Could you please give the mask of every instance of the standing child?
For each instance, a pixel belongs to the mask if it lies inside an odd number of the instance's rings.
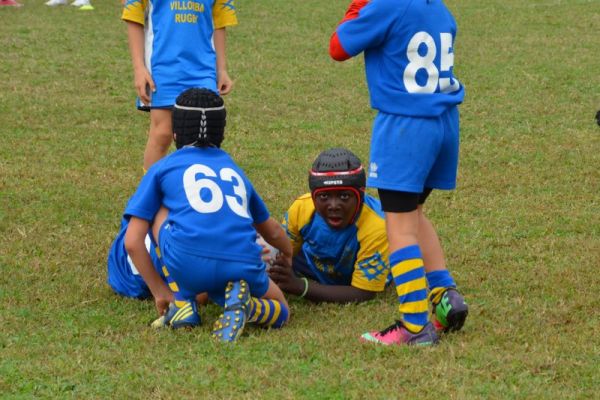
[[[176,97],[186,89],[196,87],[204,87],[224,95],[231,91],[233,83],[227,72],[226,57],[226,27],[236,25],[237,21],[233,0],[158,1],[154,0],[126,0],[121,18],[127,22],[128,38],[134,72],[134,83],[138,97],[138,108],[150,112],[150,127],[144,157],[144,171],[155,162],[166,155],[172,141],[171,110]]]
[[[373,123],[368,185],[377,188],[384,212],[390,251],[390,265],[399,301],[400,319],[385,330],[363,334],[362,340],[385,344],[435,344],[439,339],[429,319],[425,270],[424,265],[433,266],[441,272],[436,276],[430,296],[435,307],[453,308],[454,312],[448,316],[450,329],[460,329],[468,312],[463,297],[455,290],[446,290],[453,282],[445,267],[444,255],[437,235],[431,223],[423,214],[423,204],[433,189],[455,189],[458,160],[459,134],[459,117],[457,105],[463,101],[464,88],[453,74],[456,25],[454,18],[441,0],[354,0],[330,40],[330,54],[335,60],[342,61],[364,52],[366,73],[372,107],[379,111]]]
[[[220,149],[224,131],[226,111],[221,97],[207,89],[188,89],[177,98],[173,113],[174,139],[178,150],[153,165],[144,177],[123,215],[130,220],[125,236],[125,249],[153,295],[158,314],[164,316],[164,324],[174,327],[198,325],[200,321],[196,307],[195,296],[206,291],[211,299],[223,299],[224,312],[216,323],[213,332],[221,341],[235,341],[249,320],[269,325],[282,325],[288,318],[288,307],[282,292],[269,278],[261,258],[261,247],[256,242],[257,231],[270,244],[279,250],[287,263],[291,263],[292,247],[279,223],[269,216],[268,210],[248,179],[227,153]],[[145,244],[145,239],[152,222],[163,205],[169,211],[166,219],[154,234],[162,262],[166,267],[166,274],[172,282],[168,287],[155,269]]]

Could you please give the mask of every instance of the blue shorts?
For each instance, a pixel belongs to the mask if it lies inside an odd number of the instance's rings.
[[[449,190],[455,188],[458,164],[459,144],[459,118],[458,107],[453,107],[438,117],[430,118],[421,118],[409,117],[379,112],[374,121],[371,143],[369,172],[367,186],[382,189],[415,193],[422,193],[425,188]]]
[[[124,244],[125,235],[127,228],[127,223],[126,222],[112,244],[108,255],[107,264],[107,281],[110,287],[118,294],[127,297],[144,299],[152,297],[151,292],[127,253]],[[154,245],[147,234],[145,243],[148,250],[154,267],[156,271],[166,283],[166,278],[162,272],[160,259],[156,253]]]
[[[169,237],[169,231],[162,228],[159,237],[162,260],[172,278],[178,286],[180,294],[183,299],[193,299],[198,293],[207,292],[211,300],[220,305],[224,305],[224,292],[228,282],[233,281],[245,280],[249,286],[252,297],[262,298],[269,288],[269,279],[266,269],[266,265],[262,262],[255,264],[206,257],[182,251],[179,247],[176,251]]]

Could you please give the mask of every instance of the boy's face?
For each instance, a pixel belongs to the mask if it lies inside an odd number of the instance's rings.
[[[319,190],[314,196],[314,202],[316,210],[327,223],[331,227],[335,229],[342,229],[346,227],[351,223],[357,208],[358,200],[354,192],[350,190]]]

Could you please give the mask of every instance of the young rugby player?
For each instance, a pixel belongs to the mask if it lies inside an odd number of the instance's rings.
[[[372,299],[377,292],[383,291],[389,274],[388,245],[384,217],[379,200],[365,193],[365,172],[359,158],[347,149],[335,148],[322,152],[315,160],[309,174],[309,185],[311,192],[299,197],[291,206],[285,216],[284,225],[294,248],[294,256],[291,269],[276,263],[269,269],[270,276],[285,292],[301,296],[316,302],[358,302]],[[425,263],[426,278],[430,292],[440,294],[443,301],[433,302],[434,324],[438,330],[460,329],[462,325],[448,323],[457,320],[457,316],[467,312],[462,300],[456,304],[456,298],[463,299],[456,290],[456,285],[444,263],[436,264]]]
[[[227,153],[220,149],[224,131],[226,111],[221,97],[209,89],[189,89],[177,98],[173,113],[174,139],[178,150],[153,165],[143,179],[127,206],[123,217],[129,220],[124,239],[125,250],[152,294],[160,317],[158,322],[172,327],[193,326],[200,324],[195,298],[197,294],[205,292],[214,300],[223,299],[224,311],[213,329],[214,336],[223,341],[234,341],[241,333],[247,321],[253,321],[271,326],[280,326],[287,321],[289,313],[287,303],[280,289],[269,279],[261,255],[262,248],[256,242],[257,231],[270,244],[279,250],[285,263],[291,263],[291,245],[279,223],[270,217],[266,206],[248,179]],[[168,286],[157,271],[146,246],[146,236],[162,205],[169,212],[164,221],[154,232],[161,263],[165,266],[165,275],[171,282]]]
[[[385,0],[354,0],[330,39],[330,54],[335,60],[342,61],[364,52],[366,75],[372,107],[378,111],[373,126],[368,182],[369,186],[377,188],[385,215],[392,273],[398,295],[400,319],[385,330],[363,334],[363,340],[384,344],[434,344],[439,339],[429,318],[424,265],[445,266],[444,255],[435,230],[423,212],[423,205],[433,189],[455,189],[458,160],[459,136],[459,115],[457,105],[463,101],[464,87],[454,76],[454,41],[456,34],[456,22],[442,0],[421,0],[407,1]],[[430,295],[436,308],[445,303],[443,297],[459,309],[448,322],[455,330],[462,326],[468,310],[461,296],[454,290],[432,290]],[[442,274],[438,278],[446,287],[452,278]]]

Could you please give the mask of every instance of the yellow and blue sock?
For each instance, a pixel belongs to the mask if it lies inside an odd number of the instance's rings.
[[[174,295],[174,303],[178,308],[182,308],[189,304],[190,302],[195,300],[186,299],[181,293],[177,284],[170,275],[166,266],[163,263],[162,267],[162,271],[167,281],[167,284],[173,293]],[[160,256],[157,248],[157,253],[160,259]]]
[[[430,291],[429,296],[430,301],[434,304],[438,304],[441,299],[442,295],[447,288],[456,288],[456,284],[454,280],[450,274],[448,270],[437,270],[437,271],[426,272],[426,277]]]
[[[425,325],[429,322],[429,317],[427,297],[427,285],[424,266],[420,249],[418,245],[412,245],[400,249],[390,254],[389,260],[392,274],[396,287],[396,291],[398,296],[399,308],[402,322],[408,330],[414,333],[421,331]]]
[[[252,322],[262,326],[274,328],[281,328],[286,322],[289,314],[289,310],[284,304],[277,300],[267,299],[261,299],[252,297],[250,303],[250,310],[248,322]]]

